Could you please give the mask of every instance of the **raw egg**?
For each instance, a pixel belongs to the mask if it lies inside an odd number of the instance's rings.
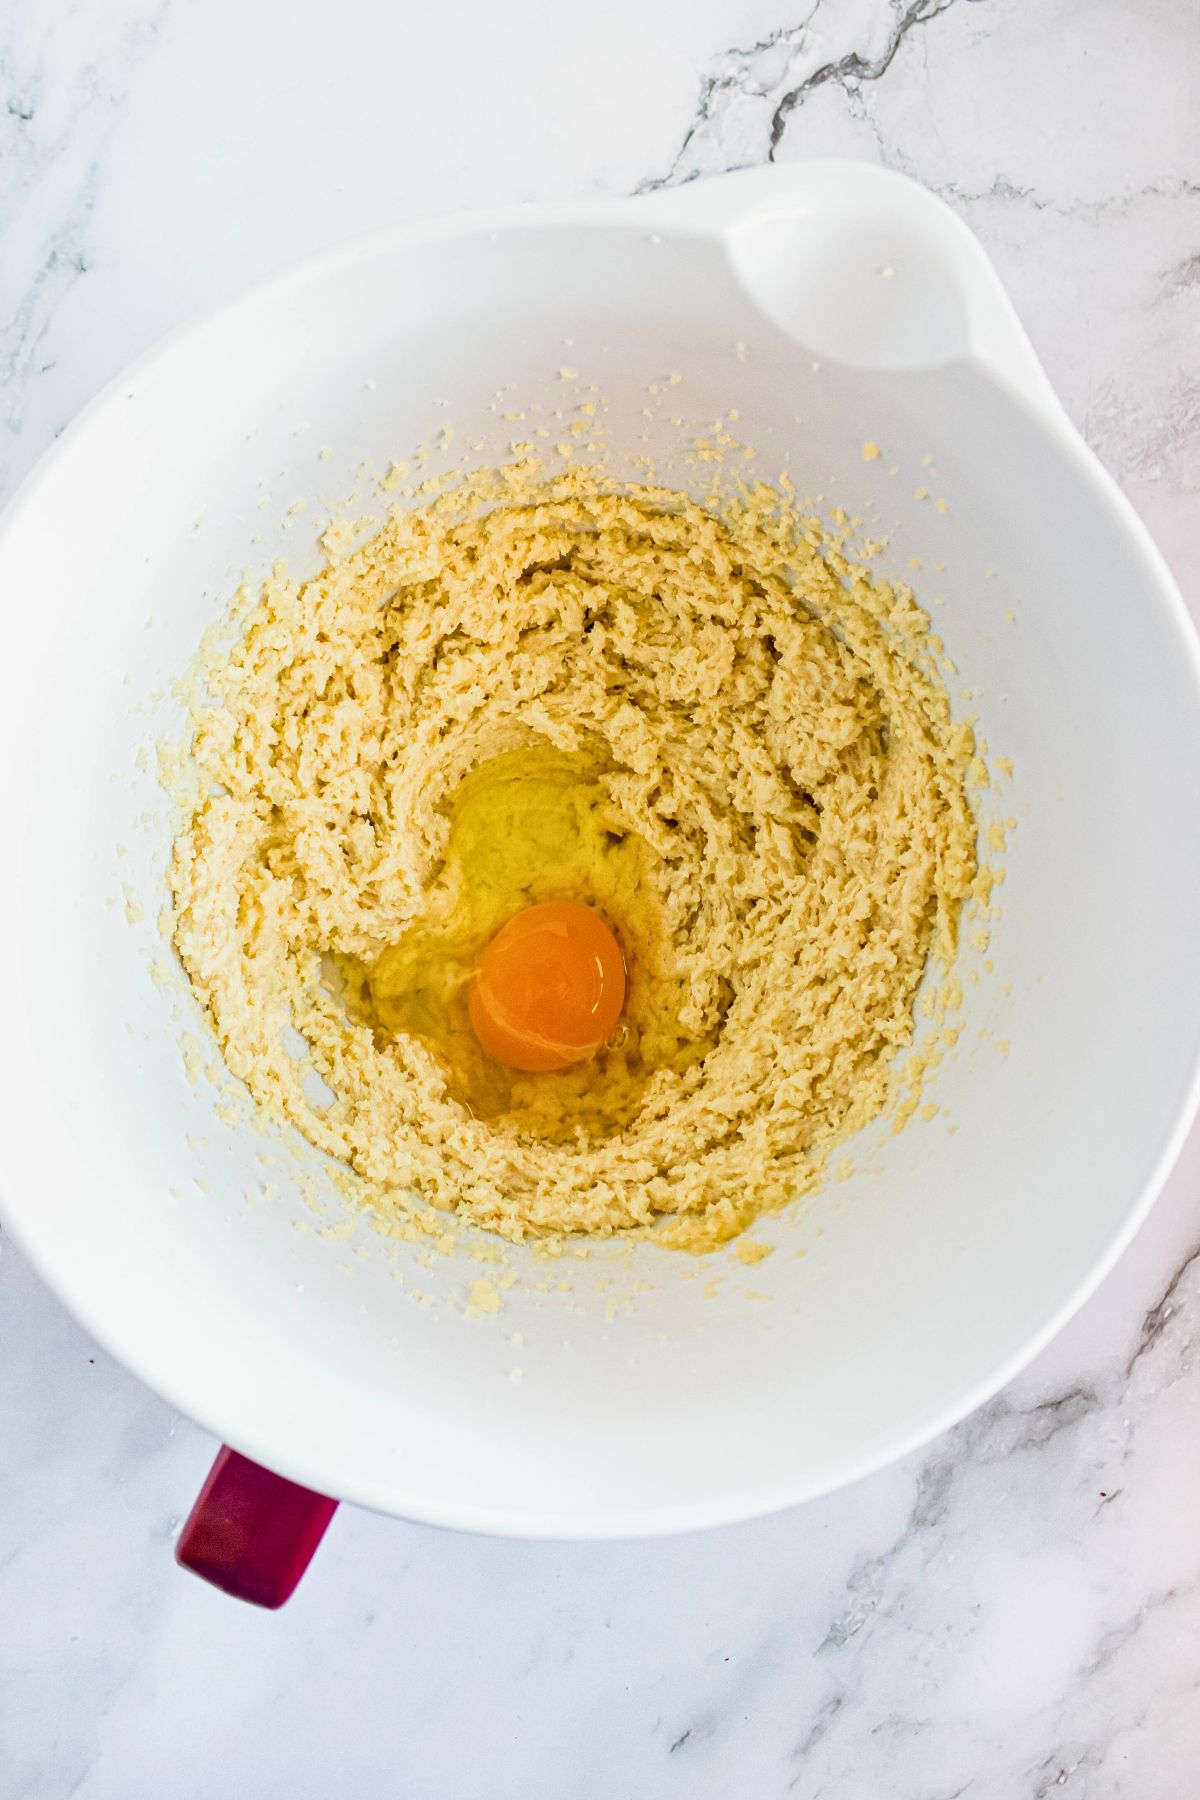
[[[480,955],[467,995],[471,1025],[483,1050],[507,1066],[526,1072],[560,1071],[584,1060],[607,1040],[619,1021],[625,997],[625,965],[616,938],[599,914],[580,902],[560,900],[527,906],[501,927]]]

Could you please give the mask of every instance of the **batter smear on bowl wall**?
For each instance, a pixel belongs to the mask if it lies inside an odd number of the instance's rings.
[[[301,585],[281,573],[237,601],[237,641],[204,662],[208,702],[192,712],[193,787],[174,852],[175,943],[229,1065],[261,1104],[402,1205],[406,1192],[507,1237],[656,1227],[661,1241],[696,1247],[719,1242],[821,1180],[830,1150],[898,1095],[897,1056],[914,1041],[914,999],[928,963],[953,960],[960,911],[977,881],[976,828],[965,786],[975,750],[970,724],[955,720],[918,605],[858,562],[782,489],[760,484],[709,507],[669,488],[624,485],[579,468],[553,477],[529,463],[478,475],[391,520],[368,542]]]

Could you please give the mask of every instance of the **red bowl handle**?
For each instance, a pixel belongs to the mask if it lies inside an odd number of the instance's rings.
[[[176,1561],[230,1595],[267,1608],[278,1608],[290,1597],[319,1544],[338,1503],[274,1473],[225,1446],[220,1451],[175,1546]]]

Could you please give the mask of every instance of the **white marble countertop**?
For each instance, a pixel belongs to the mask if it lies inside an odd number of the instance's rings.
[[[468,1539],[343,1509],[295,1600],[278,1616],[237,1606],[174,1568],[170,1546],[214,1445],[95,1349],[0,1239],[0,1787],[4,1800],[411,1796],[421,1800],[614,1800],[618,1796],[831,1800],[1179,1800],[1200,1782],[1200,1138],[1194,1137],[1147,1228],[1086,1311],[1008,1392],[925,1453],[834,1498],[755,1524],[659,1544],[570,1547]],[[585,9],[536,0],[449,0],[437,8],[348,0],[333,8],[250,0],[24,0],[0,19],[0,485],[6,493],[84,400],[149,341],[266,271],[359,228],[450,209],[526,198],[615,194],[763,160],[839,154],[878,159],[920,177],[961,210],[989,247],[1067,406],[1156,533],[1194,605],[1200,592],[1200,15],[1193,0],[632,0]]]

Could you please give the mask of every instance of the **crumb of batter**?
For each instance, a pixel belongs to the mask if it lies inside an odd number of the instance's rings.
[[[237,597],[238,639],[207,645],[207,701],[191,711],[192,788],[171,864],[176,946],[230,1068],[262,1106],[357,1173],[375,1210],[401,1218],[412,1197],[514,1239],[656,1227],[661,1242],[708,1247],[818,1183],[831,1148],[896,1101],[903,1122],[919,1104],[919,1072],[942,1054],[934,1043],[901,1074],[895,1058],[913,1043],[916,993],[929,959],[952,960],[960,911],[976,884],[976,829],[965,786],[978,778],[971,726],[956,721],[914,597],[858,564],[781,490],[759,483],[718,507],[578,469],[551,478],[532,462],[478,475],[393,518],[362,546],[330,541],[331,564],[303,585],[278,568],[260,591]],[[627,908],[635,1017],[590,1064],[556,1075],[505,1079],[487,1107],[474,1106],[442,1035],[386,996],[397,949],[453,918],[452,835],[472,780],[531,754],[580,782],[614,846],[612,909]]]

